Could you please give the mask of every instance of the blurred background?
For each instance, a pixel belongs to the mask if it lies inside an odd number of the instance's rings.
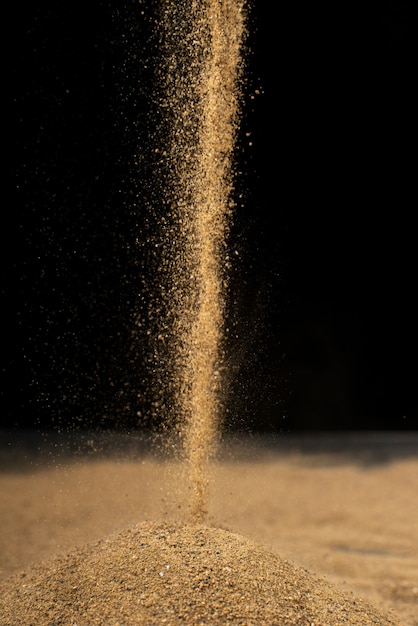
[[[232,263],[227,310],[225,424],[226,429],[283,432],[306,430],[413,430],[418,428],[416,299],[417,239],[414,215],[417,202],[412,156],[414,152],[411,8],[401,0],[314,5],[286,3],[274,7],[266,0],[253,0],[249,9],[241,124],[236,153],[236,207],[229,240]],[[159,2],[96,0],[89,7],[51,2],[7,8],[7,74],[4,95],[11,108],[2,118],[11,142],[5,161],[9,190],[4,195],[2,241],[2,343],[1,424],[8,428],[153,428],[165,419],[164,379],[155,345],[161,256],[161,220],[164,192],[156,183],[154,145],[158,135],[158,112],[155,108],[155,68],[160,61],[156,24]]]

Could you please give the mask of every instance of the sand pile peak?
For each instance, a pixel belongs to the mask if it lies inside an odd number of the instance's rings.
[[[201,525],[182,525],[142,523],[98,542],[75,550],[68,554],[45,562],[24,573],[16,575],[2,584],[0,611],[2,626],[94,626],[124,626],[172,624],[239,625],[362,626],[393,626],[397,623],[365,602],[281,558],[242,536],[223,529]]]

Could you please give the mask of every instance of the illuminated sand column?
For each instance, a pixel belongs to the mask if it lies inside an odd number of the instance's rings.
[[[226,253],[225,246],[231,210],[231,193],[233,186],[232,160],[239,113],[241,54],[244,31],[243,2],[238,0],[190,0],[180,7],[166,0],[164,14],[167,85],[164,106],[171,125],[167,153],[172,210],[174,214],[172,238],[175,243],[171,284],[173,319],[173,367],[177,384],[176,430],[182,442],[191,490],[189,508],[192,519],[202,519],[206,511],[209,461],[215,449],[220,426],[219,397],[221,378]]]
[[[192,489],[190,511],[193,518],[202,518],[206,511],[208,479],[208,463],[215,447],[219,428],[219,396],[222,335],[223,331],[225,242],[228,227],[229,205],[232,186],[232,155],[234,144],[238,106],[237,97],[237,84],[243,24],[240,4],[234,0],[219,1],[213,0],[206,5],[209,41],[209,54],[203,67],[200,79],[201,105],[201,122],[199,135],[198,160],[192,186],[192,201],[190,218],[192,226],[192,253],[195,260],[196,282],[196,300],[194,310],[190,311],[190,323],[185,342],[188,347],[185,371],[188,393],[186,397],[185,449],[188,462]]]

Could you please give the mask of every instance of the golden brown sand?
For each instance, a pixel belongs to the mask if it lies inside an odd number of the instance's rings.
[[[162,55],[158,108],[166,110],[166,127],[161,154],[163,181],[170,209],[160,244],[165,242],[159,278],[158,317],[168,308],[167,321],[159,325],[154,352],[161,372],[166,358],[172,378],[155,379],[161,390],[174,379],[178,406],[175,435],[183,448],[184,463],[139,449],[135,455],[101,455],[95,438],[89,439],[91,457],[59,457],[48,449],[36,459],[26,455],[6,463],[0,481],[2,512],[0,526],[1,571],[0,626],[158,626],[162,624],[344,626],[416,626],[417,560],[416,459],[366,471],[353,463],[346,466],[313,464],[309,456],[285,455],[260,447],[253,459],[241,453],[212,462],[219,432],[219,392],[221,383],[223,310],[228,256],[224,248],[230,215],[233,178],[232,159],[237,126],[242,43],[245,29],[242,0],[206,0],[202,2],[163,3],[159,33]],[[318,576],[327,572],[333,581]]]
[[[344,453],[332,451],[332,446],[319,451],[300,451],[297,436],[290,447],[277,443],[231,446],[211,469],[209,515],[203,524],[188,524],[184,507],[186,487],[178,463],[141,448],[125,456],[94,453],[86,458],[52,457],[48,467],[40,457],[26,459],[26,465],[8,460],[0,476],[1,626],[103,625],[166,624],[244,624],[337,626],[389,625],[418,626],[418,454],[411,454],[411,447],[393,446],[395,453],[382,456],[372,440],[369,447],[359,449],[354,439]]]
[[[159,36],[158,96],[156,107],[162,115],[162,132],[161,159],[158,167],[162,180],[163,195],[169,211],[159,225],[159,234],[162,253],[159,272],[160,297],[157,305],[159,320],[156,353],[161,353],[161,343],[166,346],[166,367],[157,366],[162,375],[153,376],[160,392],[167,387],[167,376],[172,378],[174,394],[164,411],[165,423],[173,426],[188,464],[188,479],[193,486],[189,500],[190,513],[197,522],[204,517],[207,491],[207,466],[216,446],[219,432],[219,394],[222,383],[222,344],[228,261],[227,238],[233,202],[233,157],[238,126],[245,19],[244,2],[240,0],[182,0],[182,2],[163,2],[157,29]]]
[[[8,585],[3,606],[4,624],[11,626],[19,624],[74,624],[78,626],[112,624],[304,624],[378,624],[382,626],[396,623],[365,603],[281,559],[240,535],[207,526],[144,523],[90,546],[76,550],[65,556],[39,566],[33,573],[15,578],[13,585]]]

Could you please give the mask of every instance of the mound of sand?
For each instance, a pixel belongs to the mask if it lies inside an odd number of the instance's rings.
[[[175,624],[244,625],[352,626],[356,625],[393,626],[397,623],[365,602],[279,557],[269,553],[257,544],[240,535],[222,529],[198,525],[173,525],[157,523],[142,523],[98,542],[73,551],[65,556],[46,561],[25,573],[18,574],[2,583],[0,607],[1,626],[91,626],[95,625],[120,626]]]

